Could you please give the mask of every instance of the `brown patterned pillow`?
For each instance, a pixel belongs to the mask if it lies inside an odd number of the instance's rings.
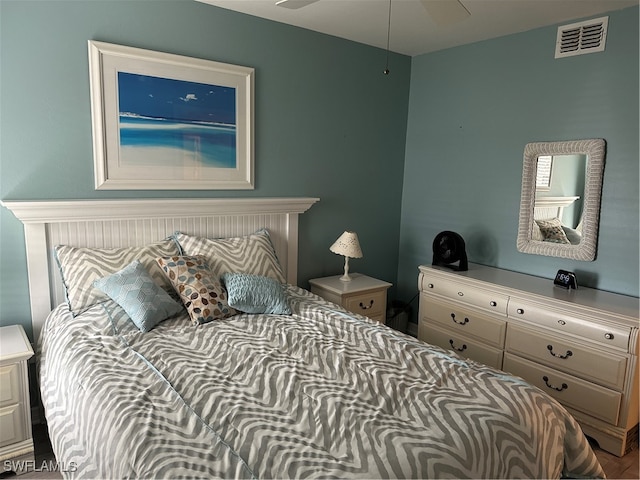
[[[191,318],[193,324],[197,325],[232,316],[239,312],[229,306],[227,292],[220,279],[215,276],[208,265],[204,256],[173,256],[158,258],[156,261],[179,295]]]
[[[556,243],[567,244],[571,244],[567,237],[562,227],[561,221],[557,218],[552,218],[545,220],[536,220],[536,222],[539,227],[542,234],[544,238],[543,241]]]

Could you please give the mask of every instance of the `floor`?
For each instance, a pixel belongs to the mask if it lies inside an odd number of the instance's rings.
[[[639,455],[640,449],[636,449],[621,458],[599,449],[594,443],[593,448],[606,474],[608,479],[640,479],[640,459]],[[54,458],[45,425],[39,424],[33,426],[36,466],[53,459]],[[63,479],[62,475],[58,472],[52,471],[43,471],[41,472],[30,472],[20,476],[20,480],[39,479]],[[11,478],[12,475],[1,474],[0,478]]]
[[[608,479],[640,479],[640,458],[639,454],[640,450],[637,448],[621,458],[597,448],[597,446],[592,445],[595,453],[606,474]]]

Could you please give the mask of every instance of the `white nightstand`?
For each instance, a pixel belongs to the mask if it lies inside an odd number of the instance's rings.
[[[21,325],[0,327],[0,457],[1,471],[13,471],[19,475],[35,467],[34,447],[32,434],[27,361],[35,354]]]
[[[351,312],[361,314],[379,322],[385,323],[386,315],[387,289],[393,284],[357,273],[353,273],[351,282],[344,282],[340,280],[341,275],[308,280],[311,286],[311,292],[320,296],[325,299],[340,305]]]

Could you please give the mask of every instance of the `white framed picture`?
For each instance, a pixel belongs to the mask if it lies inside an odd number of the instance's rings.
[[[174,189],[254,189],[253,107],[254,85],[254,69],[247,67],[89,40],[89,61],[95,179],[95,188],[101,190]]]

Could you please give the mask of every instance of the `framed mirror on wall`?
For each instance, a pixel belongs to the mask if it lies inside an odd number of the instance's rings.
[[[517,243],[518,251],[525,253],[566,258],[592,262],[596,256],[600,206],[605,154],[605,142],[602,138],[584,140],[530,143],[525,146],[523,165],[522,188]]]

